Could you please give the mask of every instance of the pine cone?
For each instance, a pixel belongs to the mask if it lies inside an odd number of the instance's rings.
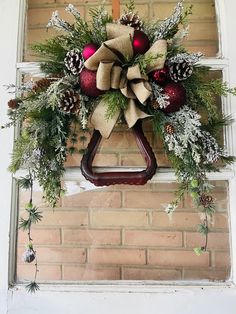
[[[143,25],[143,23],[140,18],[138,14],[136,13],[131,12],[127,12],[120,17],[119,22],[120,24],[132,27],[136,30],[141,30]]]
[[[79,112],[80,108],[80,95],[76,92],[71,89],[70,89],[61,94],[60,93],[59,99],[58,106],[60,110],[66,113],[69,113],[76,114]]]
[[[47,78],[43,78],[35,82],[32,88],[33,91],[37,93],[38,92],[42,91],[48,88],[52,82],[52,79]]]
[[[65,65],[68,70],[74,75],[78,75],[82,70],[84,65],[84,60],[81,52],[77,49],[70,50],[72,51],[67,52],[66,56],[64,60]]]
[[[203,207],[207,207],[213,203],[213,197],[210,195],[208,195],[202,194],[200,198],[200,203]]]
[[[30,263],[34,261],[36,256],[35,251],[31,248],[27,248],[25,252],[23,254],[23,259],[25,263]]]
[[[156,99],[152,99],[151,102],[151,106],[154,107],[152,108],[156,110],[161,108],[160,107],[160,106],[157,100]]]
[[[174,126],[168,123],[166,123],[165,126],[165,132],[171,135],[173,135],[175,133],[175,129]]]
[[[175,62],[169,64],[169,72],[171,79],[175,82],[185,80],[191,76],[193,72],[193,66],[184,61],[183,61],[179,63]]]
[[[16,99],[12,99],[8,101],[8,107],[13,110],[18,108],[19,106],[20,101]]]

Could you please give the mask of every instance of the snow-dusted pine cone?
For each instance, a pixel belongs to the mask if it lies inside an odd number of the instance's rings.
[[[65,92],[60,94],[59,99],[58,106],[60,110],[64,112],[70,114],[68,113],[76,114],[79,112],[80,108],[80,95],[76,92],[71,89],[66,91]]]
[[[82,71],[84,64],[84,60],[82,54],[79,49],[74,49],[68,52],[67,52],[66,56],[64,60],[64,63],[66,67],[73,75],[77,75]]]
[[[25,252],[23,254],[23,261],[26,263],[30,263],[34,261],[36,256],[36,252],[31,248],[27,248]]]
[[[185,80],[191,76],[193,72],[193,66],[184,61],[183,61],[179,63],[174,62],[169,64],[169,72],[171,79],[175,82]]]
[[[133,12],[127,12],[120,17],[119,22],[120,24],[132,27],[136,30],[141,30],[143,25],[143,23],[140,18],[139,15]]]

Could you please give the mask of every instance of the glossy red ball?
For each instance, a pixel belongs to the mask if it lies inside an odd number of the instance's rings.
[[[133,45],[134,55],[141,54],[143,54],[147,52],[150,47],[150,42],[148,37],[144,32],[137,30],[134,31],[133,40]]]
[[[162,85],[166,83],[169,78],[169,71],[168,67],[164,67],[163,69],[156,70],[151,73],[151,76],[154,82],[156,82],[158,84]]]
[[[103,92],[96,87],[96,75],[97,73],[98,72],[89,70],[85,68],[81,71],[79,78],[80,87],[83,93],[88,96],[92,97],[96,97],[102,94]]]
[[[88,43],[90,44],[86,44],[82,52],[82,53],[84,60],[87,60],[88,59],[98,50],[99,46],[97,44],[93,43]]]
[[[178,111],[186,102],[186,92],[185,88],[179,83],[171,82],[167,84],[163,87],[163,88],[165,95],[169,96],[169,105],[164,109],[162,110],[166,113],[170,113]]]

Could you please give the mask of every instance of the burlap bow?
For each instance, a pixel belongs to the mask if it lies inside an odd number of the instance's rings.
[[[119,64],[124,63],[124,57],[130,59],[133,57],[133,51],[132,40],[134,29],[130,27],[116,24],[106,24],[107,35],[109,40],[103,43],[93,56],[90,57],[85,63],[85,67],[90,70],[97,71],[97,88],[104,91],[107,91],[111,89],[120,89],[121,93],[128,99],[128,104],[127,108],[124,112],[124,116],[130,129],[135,124],[138,119],[142,119],[148,117],[149,115],[140,110],[136,104],[136,98],[143,106],[152,93],[147,75],[142,74],[138,64],[127,69],[123,69]],[[119,117],[120,112],[116,112],[112,118],[106,119],[107,104],[102,99],[95,109],[91,117],[91,122],[95,129],[99,130],[103,137],[108,138]],[[146,55],[160,56],[146,68],[146,74],[147,74],[154,70],[163,68],[166,58],[167,44],[165,40],[158,40],[153,45],[146,53]]]

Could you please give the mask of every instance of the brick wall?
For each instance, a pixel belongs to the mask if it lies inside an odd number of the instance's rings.
[[[218,50],[217,30],[215,13],[214,0],[188,0],[184,3],[194,5],[193,14],[190,18],[190,32],[188,40],[185,44],[189,51],[193,51],[195,52],[200,50],[207,56],[215,56]],[[62,18],[71,21],[72,17],[63,10],[68,3],[73,3],[80,11],[83,17],[88,18],[88,11],[90,7],[97,5],[100,1],[66,0],[28,0],[29,5],[27,18],[28,22],[26,42],[26,46],[34,42],[40,41],[53,35],[56,31],[50,30],[46,32],[45,26],[51,16],[52,10],[58,10]],[[177,1],[178,0],[160,0],[158,1],[136,0],[136,7],[142,17],[150,20],[157,17],[162,19],[170,15]],[[26,49],[25,59],[28,60],[32,59],[28,49]],[[111,1],[107,0],[107,10],[111,13]],[[121,1],[122,4],[128,1]]]
[[[35,191],[34,198],[37,205],[42,209],[44,218],[42,222],[34,228],[33,235],[37,249],[40,269],[39,280],[143,280],[164,280],[197,279],[224,280],[229,277],[230,268],[227,203],[227,184],[223,182],[213,182],[216,186],[215,195],[217,202],[217,212],[212,223],[212,231],[209,237],[209,248],[207,252],[198,258],[193,252],[193,247],[201,245],[203,238],[196,232],[196,227],[200,220],[200,216],[187,196],[184,201],[170,219],[164,211],[164,205],[174,198],[175,184],[150,183],[142,187],[126,186],[117,186],[101,189],[95,189],[67,196],[60,200],[55,210],[48,208],[43,202],[41,192]],[[190,1],[195,5],[190,27],[190,40],[186,44],[191,51],[204,51],[207,56],[214,56],[217,51],[217,36],[215,16],[213,1],[203,0]],[[95,160],[95,166],[143,166],[144,162],[138,151],[132,133],[124,127],[117,126],[109,140],[103,140],[100,151]],[[73,3],[77,5],[84,17],[88,17],[88,8],[96,3],[92,1],[38,0],[29,0],[27,44],[52,36],[53,31],[45,32],[45,25],[50,17],[53,10],[58,9],[64,19],[69,17],[64,11],[65,3]],[[141,15],[151,18],[155,16],[164,17],[169,15],[176,1],[144,1],[135,1]],[[26,265],[22,263],[21,256],[28,236],[19,230],[18,245],[18,252],[17,275],[18,280],[30,279],[33,271],[33,265]],[[155,151],[159,166],[168,166],[169,164],[163,152],[161,143],[152,135],[150,122],[145,122],[145,129],[146,135]],[[68,159],[66,166],[71,167],[79,166],[81,156],[76,155]],[[21,190],[20,197],[20,215],[29,195]],[[25,60],[33,60],[29,53],[26,49]],[[108,0],[107,9],[112,10]]]
[[[62,198],[54,211],[46,207],[39,192],[34,193],[35,202],[40,206],[43,212],[44,219],[33,231],[33,238],[35,239],[40,267],[39,278],[43,280],[109,280],[128,279],[165,280],[195,279],[223,280],[228,278],[230,269],[228,227],[227,200],[227,184],[223,182],[213,182],[216,186],[215,195],[217,202],[217,212],[212,222],[212,230],[209,236],[209,247],[207,252],[199,257],[194,254],[193,248],[202,244],[204,240],[196,231],[196,226],[200,221],[200,214],[196,212],[188,196],[170,219],[163,210],[163,206],[172,198],[176,184],[151,183],[141,187],[127,186],[117,186],[87,191]],[[20,231],[18,241],[18,281],[31,277],[30,269],[34,266],[22,264],[21,257],[28,236]],[[28,197],[27,193],[21,191],[20,200],[20,206],[22,210]]]

